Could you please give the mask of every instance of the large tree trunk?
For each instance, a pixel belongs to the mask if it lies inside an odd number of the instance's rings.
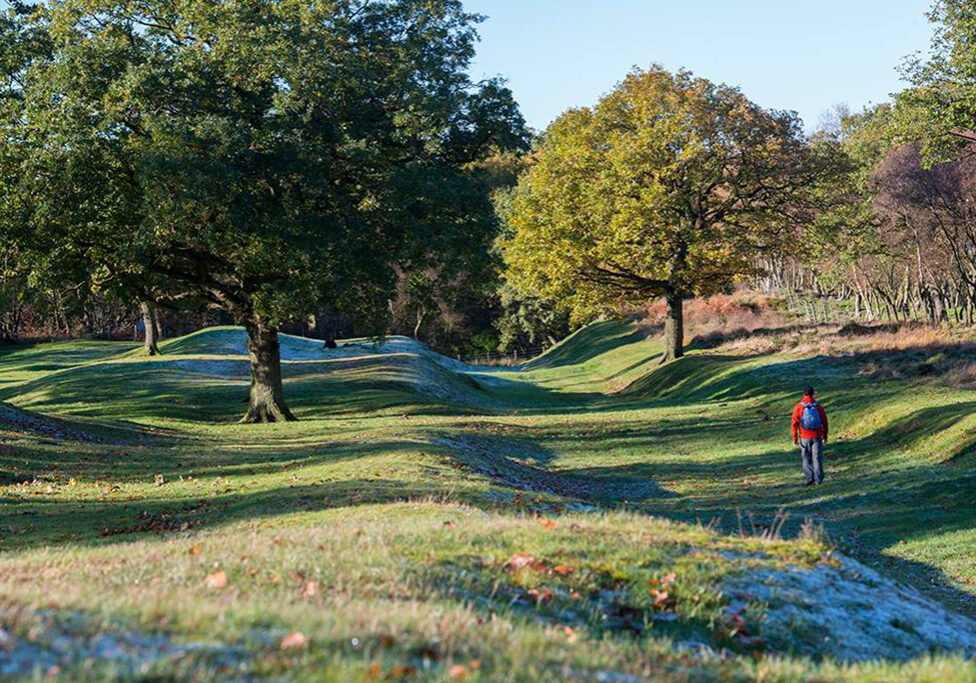
[[[161,354],[158,347],[157,336],[158,331],[155,312],[148,302],[142,301],[140,305],[143,322],[144,332],[144,351],[147,355],[152,356]]]
[[[247,345],[251,370],[251,385],[248,411],[241,421],[245,423],[265,423],[297,420],[285,404],[281,372],[280,351],[277,329],[269,325],[267,321],[258,316],[244,323],[248,337]]]
[[[662,364],[672,361],[684,355],[683,344],[684,331],[683,326],[683,297],[681,293],[673,291],[668,293],[666,297],[667,307],[664,335],[664,341],[665,349]]]

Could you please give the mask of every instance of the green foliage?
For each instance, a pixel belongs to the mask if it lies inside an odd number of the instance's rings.
[[[535,155],[536,160],[521,181],[511,209],[510,233],[503,244],[509,279],[517,288],[565,303],[576,321],[586,320],[627,303],[642,303],[661,294],[704,295],[718,291],[754,269],[757,252],[778,248],[811,189],[829,169],[830,157],[821,154],[822,148],[806,145],[795,114],[764,110],[748,100],[737,88],[714,84],[684,71],[672,75],[656,65],[647,71],[636,70],[594,107],[569,110],[548,128]]]
[[[17,197],[31,197],[18,236],[35,251],[38,265],[80,263],[103,287],[176,306],[213,306],[274,324],[324,308],[376,315],[392,286],[392,262],[490,215],[490,209],[467,211],[475,201],[487,208],[484,186],[466,166],[494,150],[518,144],[522,122],[508,91],[495,82],[472,84],[465,73],[475,42],[474,19],[455,1],[360,3],[161,1],[55,0],[19,20],[20,31],[42,31],[52,42],[48,54],[32,59],[19,82],[17,104],[6,107],[2,124],[17,164],[10,164]]]
[[[967,142],[952,134],[956,132],[976,133],[976,13],[968,0],[936,0],[928,16],[935,29],[928,55],[917,55],[907,60],[903,70],[915,87],[901,94],[900,99],[911,104],[915,111],[913,126],[917,139],[923,141],[926,160],[930,163],[953,158]]]
[[[569,322],[569,313],[566,308],[555,303],[530,294],[519,293],[510,283],[503,283],[500,292],[502,314],[495,323],[500,335],[498,347],[504,351],[515,349],[533,349],[544,345],[550,346],[567,336],[571,330]]]
[[[402,255],[397,266],[397,291],[391,302],[392,332],[416,336],[439,351],[462,357],[485,351],[484,343],[472,343],[476,334],[484,340],[494,336],[492,323],[497,313],[500,260],[494,246],[501,227],[500,213],[496,210],[497,198],[509,194],[524,164],[521,152],[498,152],[467,167],[472,177],[474,191],[465,196],[451,197],[458,207],[459,219],[451,224],[447,224],[407,255]]]

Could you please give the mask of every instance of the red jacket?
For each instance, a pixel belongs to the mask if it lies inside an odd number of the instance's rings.
[[[802,401],[796,405],[793,412],[792,421],[792,434],[794,442],[799,438],[804,439],[812,439],[821,438],[826,440],[828,436],[828,421],[826,413],[822,405],[817,402],[816,406],[821,419],[822,427],[818,430],[810,430],[804,429],[801,425],[801,421],[804,409],[804,405],[816,402],[805,396]]]

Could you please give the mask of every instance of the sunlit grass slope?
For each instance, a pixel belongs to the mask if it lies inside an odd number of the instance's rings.
[[[888,379],[864,371],[869,358],[693,347],[687,359],[659,367],[659,345],[632,323],[604,322],[586,328],[520,370],[466,369],[408,340],[358,341],[333,353],[298,337],[283,340],[287,397],[301,422],[266,426],[235,425],[246,404],[247,369],[240,329],[216,328],[164,343],[162,357],[146,359],[132,345],[79,342],[0,349],[0,399],[53,422],[0,425],[0,583],[5,627],[15,639],[44,648],[52,614],[82,614],[90,630],[163,634],[179,642],[220,642],[224,650],[197,648],[178,657],[146,657],[145,672],[205,679],[238,673],[313,680],[400,677],[543,680],[709,679],[974,679],[976,668],[956,656],[929,658],[879,630],[877,653],[891,662],[845,664],[814,623],[777,626],[783,608],[747,588],[764,576],[813,576],[842,570],[833,550],[816,528],[822,524],[840,549],[966,613],[976,586],[976,545],[973,394],[928,377]],[[826,486],[802,489],[797,456],[788,442],[788,416],[801,386],[817,384],[833,421]],[[125,665],[80,654],[61,663],[66,676],[132,674]],[[816,522],[797,540],[758,539],[782,509],[792,515],[785,534],[794,538],[806,517]],[[880,624],[918,631],[909,639],[926,644],[931,624]],[[300,631],[305,644],[282,649],[282,638]]]

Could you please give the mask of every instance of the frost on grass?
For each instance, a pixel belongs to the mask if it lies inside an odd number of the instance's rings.
[[[345,340],[340,342],[338,348],[332,349],[326,348],[322,341],[288,334],[278,334],[282,361],[297,361],[328,360],[397,353],[440,356],[419,341],[406,337],[392,336],[376,342],[368,339]],[[167,355],[216,356],[226,356],[247,357],[247,337],[243,328],[214,328],[204,330],[173,341],[159,360],[165,360]],[[441,356],[447,363],[460,363]]]
[[[26,632],[15,635],[2,627],[8,621],[25,621],[25,615],[0,612],[0,678],[59,673],[79,667],[101,671],[111,678],[144,675],[155,670],[180,671],[185,674],[214,670],[241,674],[247,671],[247,653],[242,648],[215,643],[181,642],[163,633],[145,633],[128,630],[104,630],[97,621],[79,612],[43,610],[26,615],[32,624],[21,628]]]
[[[793,568],[756,570],[737,575],[726,583],[724,591],[734,599],[728,609],[733,613],[754,609],[758,603],[763,603],[765,612],[764,634],[776,649],[816,657],[830,657],[844,662],[881,659],[908,660],[936,652],[976,655],[976,621],[953,613],[913,589],[883,577],[873,570],[849,558],[841,557],[836,565],[821,564],[811,569]]]
[[[376,368],[375,376],[380,377],[384,371],[394,379],[402,381],[418,393],[440,401],[483,405],[493,402],[481,389],[480,382],[485,378],[480,375],[477,380],[470,374],[485,370],[437,353],[421,342],[407,337],[392,336],[379,341],[365,339],[343,340],[336,349],[326,348],[320,340],[281,334],[279,340],[284,375],[290,377],[323,371],[323,364],[335,361],[382,358],[388,362],[386,368]],[[235,328],[217,328],[188,335],[172,343],[173,350],[165,349],[164,355],[152,359],[152,363],[168,363],[182,371],[246,382],[250,372],[244,330]]]

